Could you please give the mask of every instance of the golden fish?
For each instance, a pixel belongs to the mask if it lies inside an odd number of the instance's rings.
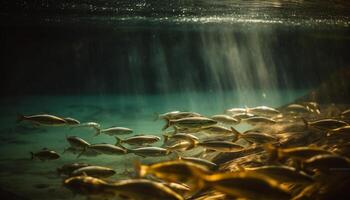
[[[272,159],[276,159],[278,160],[282,158],[291,158],[299,160],[304,160],[312,157],[317,155],[328,154],[332,154],[332,152],[316,147],[299,147],[285,148],[281,148],[275,147],[272,145],[265,145],[266,150],[270,153],[270,158]]]
[[[135,167],[137,172],[138,172],[139,176],[143,177],[148,174],[151,174],[161,179],[171,182],[180,182],[185,183],[189,181],[195,181],[193,174],[193,171],[196,171],[201,172],[206,174],[210,172],[209,171],[205,166],[196,164],[195,163],[181,160],[176,160],[172,161],[169,161],[161,162],[149,165],[140,165],[138,162]]]
[[[315,127],[321,129],[325,129],[327,130],[334,129],[349,125],[347,122],[339,120],[333,119],[323,119],[310,122],[309,123],[306,119],[302,118],[303,122],[307,128],[308,127],[311,126],[311,127]]]
[[[200,172],[194,172],[201,180],[200,185],[197,186],[197,188],[207,187],[211,187],[218,191],[233,197],[238,197],[250,199],[265,200],[275,199],[276,200],[288,200],[292,198],[289,193],[284,189],[274,180],[263,175],[258,173],[235,172],[231,173],[221,173],[209,175],[204,174]]]
[[[313,182],[313,178],[305,173],[306,172],[299,171],[294,168],[287,166],[261,166],[263,167],[247,168],[241,168],[243,171],[260,173],[275,180],[275,181],[283,183],[311,183]]]

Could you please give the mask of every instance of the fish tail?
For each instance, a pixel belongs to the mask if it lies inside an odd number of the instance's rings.
[[[179,132],[177,127],[176,126],[172,127],[174,128],[174,134],[177,134]]]
[[[305,129],[308,129],[309,125],[308,121],[304,118],[303,117],[301,118],[305,126]]]
[[[276,147],[271,144],[267,144],[265,145],[264,146],[265,150],[269,153],[269,160],[272,161],[278,160],[280,156],[279,153],[279,151],[278,147]]]
[[[123,148],[124,150],[125,148],[126,154],[135,152],[132,150],[134,149],[130,149],[125,147],[121,145],[117,145]]]
[[[167,119],[166,118],[166,123],[162,129],[163,131],[170,127],[171,125],[171,121]]]
[[[169,139],[169,135],[163,134],[164,142],[162,143],[166,143]]]
[[[78,154],[77,158],[79,158],[86,152],[87,148],[88,147],[84,147],[84,149]]]
[[[232,127],[231,128],[231,132],[236,136],[233,140],[232,142],[235,142],[242,137],[242,134],[238,131]]]
[[[17,123],[19,123],[25,119],[25,116],[21,114],[17,114],[16,124]]]
[[[92,127],[94,128],[96,132],[94,136],[97,136],[101,134],[101,129],[96,127]]]
[[[31,156],[31,160],[32,160],[36,157],[35,156],[33,152],[30,152]]]
[[[121,143],[122,141],[119,137],[115,136],[116,141],[115,146],[121,146]]]

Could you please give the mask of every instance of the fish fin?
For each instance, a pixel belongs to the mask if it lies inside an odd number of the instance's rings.
[[[246,105],[244,107],[245,109],[245,113],[248,114],[250,110],[248,106]]]
[[[35,156],[33,152],[30,152],[31,156],[31,160],[34,160]]]
[[[121,143],[122,141],[119,137],[115,136],[116,141],[115,146],[121,146]]]
[[[20,114],[17,114],[16,124],[17,123],[19,123],[25,119],[26,119],[24,115]]]

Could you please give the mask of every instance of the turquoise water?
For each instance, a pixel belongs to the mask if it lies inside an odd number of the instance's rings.
[[[277,107],[292,101],[296,98],[304,95],[307,91],[273,91],[267,92],[253,91],[240,97],[233,93],[189,93],[165,95],[133,96],[106,95],[102,96],[27,96],[20,99],[10,98],[3,100],[0,117],[1,121],[0,169],[0,184],[3,190],[13,192],[26,199],[46,199],[49,191],[50,199],[72,198],[73,194],[62,186],[62,178],[57,175],[56,168],[70,162],[83,162],[110,167],[116,170],[117,174],[110,179],[117,179],[126,178],[133,169],[133,160],[139,160],[143,163],[148,163],[166,159],[170,157],[158,158],[144,158],[131,154],[120,156],[99,155],[95,157],[89,157],[83,156],[79,158],[75,155],[68,152],[62,154],[63,150],[70,145],[65,139],[66,135],[71,136],[78,136],[92,143],[105,142],[115,144],[115,139],[104,134],[94,137],[95,132],[90,129],[71,129],[67,127],[34,127],[25,122],[16,124],[16,113],[29,114],[46,113],[75,118],[83,122],[93,121],[100,123],[102,127],[117,126],[129,127],[134,130],[134,134],[144,133],[158,135],[162,134],[163,121],[154,121],[155,114],[174,110],[195,111],[208,116],[221,113],[226,109],[233,107],[264,105]],[[61,156],[59,160],[48,161],[30,160],[30,152],[39,150],[45,147],[57,151]],[[161,141],[154,146],[162,146]],[[75,199],[85,199],[85,197],[75,197]],[[240,129],[245,127],[236,127]]]

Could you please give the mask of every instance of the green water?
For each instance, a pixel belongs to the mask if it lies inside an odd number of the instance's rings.
[[[134,130],[134,134],[144,133],[158,135],[162,134],[163,121],[154,121],[155,114],[175,110],[194,111],[208,116],[221,113],[226,109],[233,107],[264,105],[277,107],[292,101],[296,98],[304,95],[307,91],[273,91],[267,92],[254,91],[246,93],[244,97],[238,97],[233,93],[191,93],[145,96],[31,96],[19,98],[10,98],[4,99],[1,108],[1,118],[0,173],[0,184],[3,190],[13,192],[24,198],[35,199],[57,199],[72,198],[73,194],[62,186],[62,178],[57,175],[56,168],[68,163],[77,162],[83,162],[110,167],[118,171],[111,179],[127,178],[126,169],[131,173],[134,160],[139,160],[143,163],[148,163],[166,159],[170,157],[156,158],[144,158],[131,154],[120,156],[99,155],[95,157],[89,157],[83,156],[79,158],[75,155],[68,152],[62,154],[63,150],[70,145],[65,139],[66,135],[71,136],[78,136],[92,143],[104,142],[114,144],[116,139],[105,134],[94,136],[95,132],[90,129],[81,128],[71,129],[67,127],[34,127],[25,122],[16,124],[16,113],[29,114],[46,113],[75,118],[83,122],[93,121],[100,123],[102,127],[117,126],[129,127]],[[39,150],[45,147],[57,151],[61,156],[59,160],[48,161],[30,160],[30,152]],[[160,141],[153,146],[161,146],[163,141]],[[86,199],[81,196],[74,199]],[[238,125],[238,129],[244,129]]]

